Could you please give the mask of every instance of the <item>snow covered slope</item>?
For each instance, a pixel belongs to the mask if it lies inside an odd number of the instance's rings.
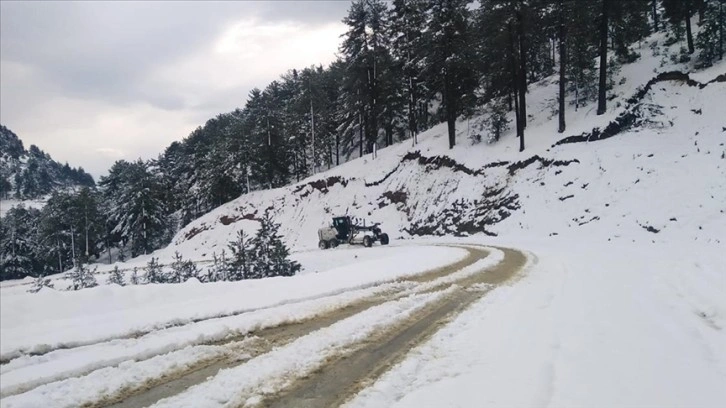
[[[378,158],[364,157],[285,188],[245,195],[196,220],[178,233],[169,247],[119,265],[123,269],[144,265],[151,255],[167,263],[175,252],[201,262],[222,250],[238,229],[256,230],[258,217],[269,208],[305,270],[297,277],[227,283],[96,287],[78,292],[42,291],[36,295],[26,293],[21,281],[2,284],[0,394],[2,407],[73,406],[97,403],[149,384],[163,384],[164,378],[190,372],[211,361],[233,359],[231,366],[157,402],[162,406],[255,406],[293,382],[312,377],[374,332],[397,324],[422,308],[452,294],[455,284],[437,291],[415,280],[391,281],[461,259],[458,249],[431,246],[443,243],[475,243],[520,248],[533,253],[521,276],[490,291],[348,402],[350,407],[608,406],[723,407],[726,400],[726,63],[686,76],[689,66],[675,66],[650,53],[658,35],[643,43],[640,61],[622,68],[606,115],[596,117],[593,106],[568,111],[568,132],[557,135],[553,108],[556,81],[546,81],[530,88],[525,152],[518,152],[518,141],[510,131],[497,143],[471,145],[466,134],[476,131],[480,117],[459,124],[458,146],[448,151],[444,125],[422,134],[417,147],[404,143],[380,150]],[[395,240],[390,247],[317,249],[316,229],[335,215],[344,213],[378,222]],[[242,334],[306,319],[384,293],[382,303],[290,337],[289,342],[262,347]],[[502,251],[494,250],[478,267],[499,263]]]
[[[178,233],[170,246],[154,255],[168,260],[176,249],[196,259],[210,259],[212,252],[220,251],[238,228],[255,229],[255,220],[267,209],[271,209],[287,240],[295,249],[313,248],[317,243],[316,230],[334,215],[345,214],[383,223],[383,230],[396,239],[422,235],[449,235],[466,236],[478,233],[501,236],[525,234],[542,237],[573,234],[599,240],[666,241],[674,238],[718,243],[723,241],[726,195],[726,122],[723,104],[726,100],[725,63],[692,75],[661,75],[676,70],[687,71],[688,65],[673,65],[652,54],[651,43],[663,40],[657,35],[642,44],[640,60],[621,69],[606,115],[596,117],[594,104],[568,111],[568,126],[566,134],[556,134],[556,115],[552,114],[557,81],[548,80],[531,87],[528,99],[530,118],[526,133],[526,151],[518,152],[518,141],[511,129],[497,144],[473,144],[466,136],[474,132],[481,117],[458,123],[458,146],[447,150],[444,124],[423,133],[417,146],[405,142],[380,150],[377,158],[366,156],[285,188],[247,194],[194,221]]]

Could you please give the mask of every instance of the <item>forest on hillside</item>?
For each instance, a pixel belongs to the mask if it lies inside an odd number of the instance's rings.
[[[354,0],[344,21],[348,28],[340,48],[339,58],[327,67],[316,66],[290,70],[262,89],[252,89],[244,106],[209,120],[181,141],[173,143],[154,160],[117,161],[96,188],[56,193],[43,210],[16,208],[7,213],[0,227],[0,280],[62,271],[77,259],[136,256],[165,246],[179,228],[218,206],[251,191],[280,187],[406,139],[414,145],[418,133],[444,121],[448,124],[448,147],[467,141],[456,140],[456,119],[478,115],[486,118],[484,131],[473,135],[473,142],[495,143],[507,128],[516,128],[520,150],[526,149],[527,91],[529,85],[556,73],[559,82],[558,99],[559,131],[566,131],[565,104],[583,105],[597,103],[597,114],[606,113],[613,74],[623,65],[641,57],[629,47],[653,32],[667,32],[667,44],[684,44],[675,61],[693,61],[702,68],[722,59],[726,0],[481,0],[475,4],[466,0]],[[514,123],[508,123],[507,112],[514,112]],[[701,27],[694,31],[692,20]]]
[[[50,194],[55,191],[77,187],[94,187],[95,183],[91,175],[85,172],[82,167],[74,168],[67,163],[61,164],[52,159],[50,155],[33,144],[26,150],[20,138],[7,127],[0,125],[0,199],[14,198],[19,199],[34,199]]]

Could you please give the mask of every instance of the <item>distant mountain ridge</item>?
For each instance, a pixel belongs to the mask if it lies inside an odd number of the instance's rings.
[[[0,124],[0,198],[33,199],[49,194],[60,189],[85,186],[90,187],[96,186],[92,176],[84,171],[82,167],[72,168],[68,163],[62,164],[52,159],[50,155],[32,144],[27,151],[20,139],[13,131]]]

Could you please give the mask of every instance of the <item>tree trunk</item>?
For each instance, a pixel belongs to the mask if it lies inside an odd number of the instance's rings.
[[[657,32],[659,29],[658,15],[657,8],[657,0],[652,0],[652,14],[654,26],[654,32]]]
[[[415,134],[417,133],[416,108],[416,97],[413,85],[413,77],[409,75],[408,80],[408,85],[409,97],[408,106],[409,126],[409,130],[411,135],[414,140],[415,145]]]
[[[518,138],[523,137],[523,130],[521,118],[521,111],[519,105],[518,76],[518,65],[516,59],[517,59],[515,43],[515,30],[513,25],[513,21],[510,20],[509,25],[509,37],[510,59],[512,79],[512,88],[514,95],[516,134]]]
[[[109,258],[109,264],[112,264],[112,262],[111,247],[110,240],[107,238],[106,242],[108,258]]]
[[[310,95],[311,95],[310,99],[311,131],[311,135],[312,159],[313,161],[312,166],[313,170],[313,174],[317,174],[317,168],[316,163],[317,163],[315,151],[315,129],[314,112],[312,92],[310,87]],[[269,127],[269,121],[268,124]]]
[[[360,143],[359,148],[360,152],[359,153],[359,157],[363,157],[364,139],[364,133],[363,128],[362,117],[363,113],[359,112],[358,122],[359,124],[359,135]]]
[[[339,131],[336,131],[335,148],[336,166],[340,166],[339,155],[340,135]]]
[[[606,111],[606,96],[607,74],[607,56],[608,26],[609,0],[602,0],[602,12],[600,24],[600,65],[597,115],[603,115]]]
[[[564,13],[562,0],[560,0],[560,15],[559,38],[559,54],[560,64],[559,71],[560,69],[559,78],[559,123],[558,132],[562,133],[566,130],[565,113],[565,107],[566,77],[565,73],[566,67],[566,28],[564,22]]]
[[[723,45],[724,39],[724,15],[723,17],[724,0],[719,0],[719,60],[723,60],[723,53],[724,49]]]
[[[527,117],[526,102],[527,82],[526,77],[527,73],[526,54],[526,47],[524,25],[524,21],[521,9],[517,13],[517,19],[518,21],[517,28],[519,44],[520,62],[519,79],[519,102],[521,114],[520,115],[520,119],[522,123],[522,127],[526,128]],[[519,142],[523,145],[522,141]]]
[[[455,127],[456,115],[451,107],[447,107],[447,120],[449,140],[449,148],[452,150],[455,145]]]
[[[694,51],[694,47],[693,36],[691,26],[691,7],[690,0],[684,0],[685,3],[686,13],[685,17],[688,51],[689,54],[693,54],[695,50]]]
[[[451,87],[450,80],[447,73],[445,73],[444,83],[445,89],[444,91],[445,97],[446,114],[447,120],[448,130],[449,148],[452,149],[455,145],[455,130],[456,112],[456,108],[455,97],[453,97]]]

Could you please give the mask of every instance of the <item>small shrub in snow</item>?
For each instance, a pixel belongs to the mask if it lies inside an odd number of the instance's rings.
[[[225,281],[229,279],[227,277],[229,270],[229,263],[226,258],[226,253],[223,249],[218,257],[216,253],[213,253],[213,264],[207,271],[206,275],[201,276],[201,281],[206,283],[207,282]]]
[[[45,277],[44,275],[40,275],[32,282],[30,289],[26,292],[32,293],[36,293],[46,287],[49,288],[54,288],[54,286],[51,282],[50,278]]]
[[[491,144],[499,140],[502,134],[509,129],[509,120],[507,116],[507,107],[503,99],[493,104],[491,112],[484,121],[484,125],[488,132],[487,142]]]
[[[488,143],[493,143],[499,140],[502,134],[509,129],[509,120],[507,116],[508,108],[505,98],[490,101],[484,112],[483,120],[478,120],[474,127],[474,132],[469,136],[473,144],[481,143],[484,134],[485,136],[484,140]]]
[[[147,283],[167,283],[163,272],[162,266],[158,263],[157,259],[152,257],[148,263],[145,269],[144,281]]]
[[[165,280],[168,283],[179,283],[184,282],[189,279],[198,277],[199,272],[195,264],[190,260],[184,260],[179,252],[175,252],[175,259],[171,266],[171,270]]]
[[[66,277],[72,281],[70,289],[75,291],[86,288],[94,287],[98,285],[97,281],[95,277],[95,268],[92,272],[85,263],[78,261],[75,267],[72,271],[67,273]]]
[[[113,270],[110,272],[109,277],[107,281],[108,284],[116,284],[121,286],[125,286],[124,277],[123,272],[122,274],[116,265]]]
[[[261,221],[260,229],[253,241],[254,267],[254,277],[259,278],[263,277],[286,276],[292,276],[300,270],[300,264],[289,259],[289,250],[282,240],[282,238],[279,234],[280,225],[273,222],[269,211],[266,211]]]
[[[273,222],[268,210],[260,221],[260,227],[255,237],[250,239],[240,230],[235,241],[230,242],[228,246],[232,254],[227,264],[226,272],[227,280],[234,281],[245,279],[255,279],[278,276],[292,276],[300,270],[300,264],[289,259],[289,250],[283,242],[278,232],[280,225]],[[218,261],[220,269],[224,261]]]
[[[136,267],[134,267],[130,278],[130,284],[135,285],[141,284],[140,283],[140,279],[138,275],[138,268]]]
[[[252,249],[251,241],[244,232],[243,230],[238,231],[236,240],[229,243],[228,246],[231,252],[231,256],[229,261],[226,266],[228,268],[224,274],[226,276],[226,280],[235,281],[257,277],[253,272],[253,266],[251,260]]]

